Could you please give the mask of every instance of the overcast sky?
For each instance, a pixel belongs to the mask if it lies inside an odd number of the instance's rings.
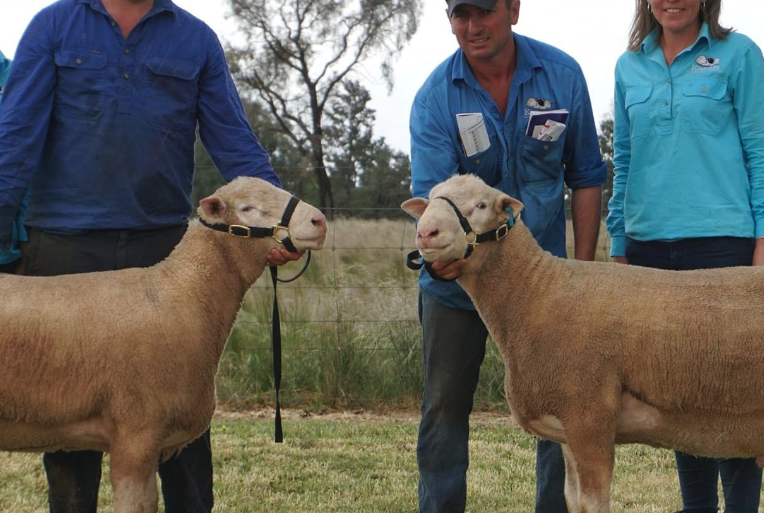
[[[515,28],[516,32],[547,42],[569,53],[580,63],[588,83],[595,116],[598,122],[611,110],[613,94],[613,69],[618,56],[624,51],[634,7],[634,0],[522,0],[519,23]],[[443,0],[424,0],[424,11],[417,34],[396,61],[393,93],[389,97],[376,67],[368,63],[361,71],[361,80],[372,93],[371,107],[376,110],[375,136],[385,138],[390,146],[409,154],[408,115],[414,95],[431,70],[458,47],[449,27]],[[43,7],[50,4],[51,0],[4,0],[0,18],[0,50],[8,56],[12,56],[22,32],[34,14]],[[764,3],[760,0],[726,0],[723,5],[722,24],[733,27],[754,40],[760,47],[764,47]],[[175,0],[176,4],[202,19],[215,30],[224,42],[234,37],[236,25],[226,17],[229,10],[227,0]]]

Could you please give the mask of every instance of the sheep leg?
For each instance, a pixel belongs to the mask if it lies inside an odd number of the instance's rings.
[[[140,444],[138,436],[117,447],[112,447],[110,460],[111,480],[114,492],[114,513],[156,513],[158,506],[158,497],[156,479],[159,451]]]
[[[567,444],[561,444],[563,452],[565,464],[565,480],[564,493],[568,511],[571,513],[576,513],[580,511],[579,496],[579,482],[574,457]]]
[[[568,443],[562,445],[566,464],[566,475],[565,494],[570,513],[610,513],[610,490],[614,465],[615,451],[613,436],[608,440],[604,437],[599,438],[591,436],[591,430],[581,430],[582,437],[571,436],[566,428],[568,436]]]

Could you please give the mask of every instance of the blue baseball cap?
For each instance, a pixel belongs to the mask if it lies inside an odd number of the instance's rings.
[[[480,8],[485,10],[489,10],[493,9],[497,1],[498,0],[447,0],[448,12],[449,17],[450,17],[454,9],[459,6],[464,4],[473,5]]]

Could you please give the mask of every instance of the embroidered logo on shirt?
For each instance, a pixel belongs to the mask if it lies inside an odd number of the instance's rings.
[[[706,57],[705,55],[701,55],[696,58],[695,62],[701,66],[706,67],[712,67],[719,66],[720,62],[720,59],[715,57]]]
[[[535,109],[546,110],[551,109],[552,105],[552,101],[544,99],[539,99],[531,97],[526,102],[526,106]]]

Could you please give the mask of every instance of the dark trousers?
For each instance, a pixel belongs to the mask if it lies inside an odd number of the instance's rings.
[[[98,230],[79,235],[55,235],[31,229],[26,254],[26,273],[32,276],[50,276],[151,266],[166,258],[185,233],[185,225],[161,229],[141,231],[125,230]],[[159,467],[166,513],[205,513],[212,510],[213,504],[210,434],[209,430]],[[43,459],[49,485],[49,503],[51,513],[96,513],[101,470],[102,453],[95,451],[59,452],[44,454]]]
[[[425,294],[420,294],[419,313],[423,331],[424,385],[417,449],[419,476],[418,494],[420,513],[464,513],[466,505],[467,487],[466,475],[469,465],[468,449],[469,429],[469,416],[473,407],[473,396],[478,384],[480,367],[484,358],[488,332],[477,312],[449,308],[437,302]],[[568,513],[564,497],[564,460],[559,444],[547,441],[538,441],[536,470],[537,480],[536,513]]]
[[[5,264],[0,264],[0,274],[15,274],[15,271],[18,265],[18,260],[13,262]]]
[[[718,509],[718,482],[720,474],[725,501],[725,512],[730,513],[756,513],[759,505],[762,473],[754,458],[717,459],[693,456],[676,451],[675,454],[684,510],[689,513],[715,513]],[[626,254],[629,264],[668,270],[690,270],[752,265],[754,241],[750,239],[729,237],[712,237],[687,239],[669,242],[627,240]]]

